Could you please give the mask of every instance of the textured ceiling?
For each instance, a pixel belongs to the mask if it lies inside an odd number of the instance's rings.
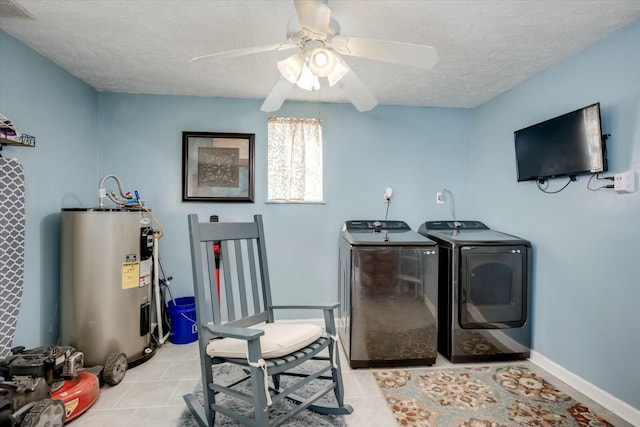
[[[279,76],[275,63],[292,52],[268,52],[237,58],[188,62],[194,56],[285,41],[287,23],[296,13],[292,0],[82,0],[16,0],[20,5],[34,16],[34,20],[0,17],[0,28],[99,91],[264,99]],[[345,59],[381,104],[450,107],[474,107],[509,89],[563,59],[576,53],[640,18],[640,0],[565,1],[507,0],[406,1],[402,0],[330,0],[328,4],[344,35],[431,45],[437,49],[439,60],[434,69],[427,71],[352,57]],[[324,88],[313,93],[294,88],[287,100],[348,102],[338,88]],[[12,59],[0,54],[0,62]]]

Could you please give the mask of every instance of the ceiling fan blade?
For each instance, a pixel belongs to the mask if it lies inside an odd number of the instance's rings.
[[[279,110],[294,85],[294,83],[289,82],[285,77],[281,75],[274,86],[269,94],[261,106],[261,110],[265,112],[270,112]]]
[[[297,42],[282,42],[267,45],[244,48],[228,51],[204,55],[195,57],[190,60],[189,63],[207,58],[231,58],[248,55],[270,51],[281,51],[299,47]]]
[[[399,42],[344,36],[339,35],[332,38],[331,43],[331,47],[341,54],[397,64],[405,65],[425,69],[432,69],[438,60],[437,52],[434,48],[430,46]]]
[[[359,79],[352,69],[336,84],[344,91],[344,92],[358,111],[363,112],[368,111],[376,107],[378,103],[375,97]]]
[[[320,40],[326,39],[331,18],[331,9],[326,5],[326,1],[324,2],[317,0],[294,0],[295,7],[299,22],[302,28],[308,32],[310,32],[313,37]]]

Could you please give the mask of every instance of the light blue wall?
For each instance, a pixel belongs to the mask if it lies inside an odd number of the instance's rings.
[[[160,242],[160,255],[167,274],[174,276],[173,289],[177,295],[192,295],[186,217],[190,213],[198,213],[204,222],[214,213],[222,220],[251,220],[253,214],[264,214],[270,260],[270,270],[275,302],[279,303],[306,302],[325,302],[337,300],[337,244],[340,227],[348,219],[384,219],[386,206],[383,200],[383,190],[389,186],[395,190],[388,218],[405,220],[415,229],[428,218],[449,218],[448,208],[435,204],[435,192],[446,186],[457,195],[457,211],[469,213],[470,136],[470,111],[458,109],[379,107],[368,113],[359,113],[349,104],[286,103],[278,115],[285,116],[320,117],[323,121],[325,204],[266,204],[267,182],[267,114],[260,111],[261,101],[187,97],[100,93],[99,97],[99,154],[100,174],[117,174],[127,189],[138,189],[165,228],[165,236]],[[255,133],[255,204],[181,202],[181,131],[196,131]]]
[[[640,349],[639,321],[640,281],[637,246],[640,241],[640,192],[618,196],[613,190],[589,191],[586,187],[589,176],[583,176],[559,194],[544,194],[531,182],[517,183],[513,142],[513,131],[596,102],[601,103],[604,132],[612,134],[608,141],[609,176],[629,170],[639,172],[640,166],[640,24],[631,27],[563,62],[475,110],[472,152],[473,203],[477,217],[495,228],[530,239],[534,247],[534,349],[544,356],[635,407],[640,409],[640,371],[637,366]],[[551,181],[551,189],[556,189],[565,183],[565,178]]]
[[[62,207],[75,206],[85,200],[97,179],[96,114],[96,91],[0,30],[0,113],[10,118],[19,131],[36,137],[36,148],[5,146],[2,156],[18,159],[24,167],[26,187],[26,214],[25,270],[23,298],[16,333],[15,345],[35,346],[45,343],[56,343],[58,334],[59,270],[59,212]]]

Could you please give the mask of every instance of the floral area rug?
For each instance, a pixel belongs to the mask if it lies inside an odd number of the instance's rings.
[[[413,427],[503,427],[528,426],[553,427],[614,427],[610,423],[567,395],[526,367],[518,366],[484,367],[439,369],[418,369],[379,371],[373,374],[400,426]]]

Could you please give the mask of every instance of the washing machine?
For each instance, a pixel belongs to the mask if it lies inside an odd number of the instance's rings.
[[[418,233],[435,241],[439,248],[438,309],[438,352],[453,362],[464,362],[525,359],[530,356],[531,338],[531,294],[530,273],[531,243],[521,238],[491,229],[480,221],[428,221],[419,226]]]
[[[338,331],[349,363],[352,368],[414,365],[433,365],[437,355],[436,345],[438,264],[438,248],[436,243],[412,230],[405,221],[377,220],[350,220],[343,224],[339,241],[339,299],[341,304],[338,314]]]

